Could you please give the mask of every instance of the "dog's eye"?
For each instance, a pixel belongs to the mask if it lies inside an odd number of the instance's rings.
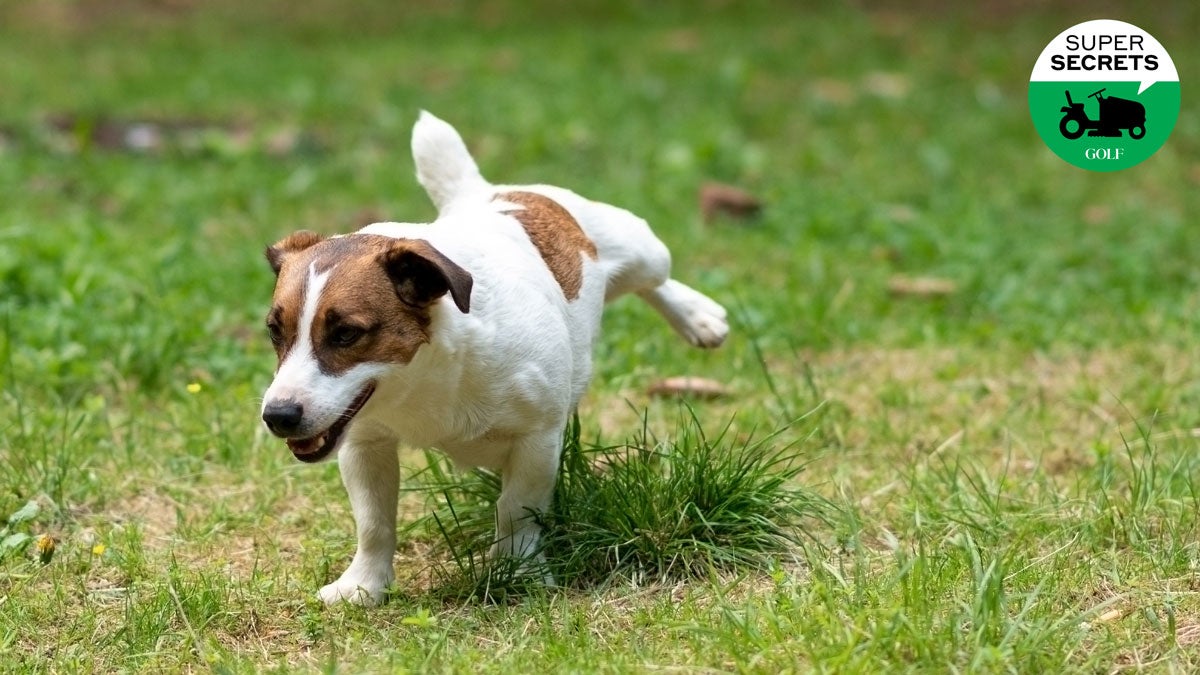
[[[279,324],[270,321],[267,326],[269,337],[273,345],[278,346],[282,345],[284,341],[283,331]]]
[[[347,347],[351,346],[359,340],[365,333],[364,329],[355,326],[343,325],[336,328],[331,332],[328,339],[330,344],[336,347]]]

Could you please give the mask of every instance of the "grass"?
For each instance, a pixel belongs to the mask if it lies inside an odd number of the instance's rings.
[[[1200,659],[1197,496],[1200,369],[1194,357],[1200,302],[1196,264],[1200,123],[1187,101],[1169,143],[1144,165],[1116,174],[1086,174],[1060,161],[1035,137],[1024,85],[1041,47],[1066,26],[1105,13],[1146,27],[1184,64],[1196,61],[1193,3],[1043,8],[902,6],[682,3],[484,4],[413,10],[381,2],[242,5],[53,0],[0,5],[0,490],[0,671],[642,671],[658,669],[742,671],[1192,672]],[[398,586],[390,604],[372,611],[320,607],[313,593],[341,572],[353,551],[352,522],[335,467],[300,467],[260,429],[256,412],[273,360],[260,324],[272,281],[261,247],[296,228],[340,233],[370,218],[428,219],[433,211],[411,177],[406,134],[421,107],[457,124],[490,177],[511,182],[552,180],[644,215],[673,250],[678,277],[726,303],[736,321],[730,343],[710,354],[687,349],[649,309],[625,299],[609,308],[592,387],[579,412],[579,459],[608,448],[621,473],[568,467],[560,500],[562,537],[596,544],[554,556],[575,583],[479,601],[465,548],[443,549],[443,533],[412,524],[436,511],[454,543],[453,521],[424,497],[434,465],[417,449],[405,450]],[[726,566],[700,548],[641,548],[636,558],[603,557],[622,533],[609,501],[634,494],[666,544],[703,541],[712,531],[661,518],[742,457],[766,463],[780,452],[800,461],[759,475],[771,494],[805,495],[801,539],[784,553]],[[741,185],[766,202],[760,220],[703,222],[695,202],[698,185],[713,179]],[[644,393],[654,379],[687,373],[725,382],[733,396],[681,406]],[[955,290],[934,298],[889,293],[896,275],[946,278]],[[139,152],[105,131],[137,120],[162,123],[161,139]],[[482,482],[453,494],[461,525],[483,520]],[[56,543],[49,563],[38,560],[43,535]],[[677,483],[678,468],[718,467]]]
[[[807,459],[795,447],[774,447],[780,432],[731,447],[723,432],[710,440],[695,416],[677,425],[671,438],[657,441],[645,427],[633,441],[618,447],[582,447],[577,417],[569,427],[552,510],[543,516],[545,571],[563,586],[587,589],[625,582],[636,586],[673,583],[724,571],[767,570],[794,558],[809,521],[827,517],[828,506],[818,497],[796,486]],[[515,565],[484,565],[482,557],[494,540],[494,507],[501,486],[497,474],[481,470],[466,478],[453,474],[446,459],[430,454],[426,471],[416,477],[418,488],[439,505],[413,525],[424,528],[445,551],[434,551],[454,563],[453,570],[470,595],[488,598],[526,589],[527,576]]]

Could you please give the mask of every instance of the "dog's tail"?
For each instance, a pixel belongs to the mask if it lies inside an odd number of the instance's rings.
[[[413,129],[412,149],[418,180],[425,189],[440,213],[455,201],[471,195],[485,192],[490,186],[482,176],[460,135],[452,126],[426,111],[422,111]]]

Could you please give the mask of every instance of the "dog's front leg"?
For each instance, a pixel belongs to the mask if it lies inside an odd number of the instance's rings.
[[[546,569],[531,570],[529,566],[544,567],[544,558],[539,550],[541,529],[538,519],[551,505],[562,444],[562,431],[531,436],[520,441],[515,445],[502,472],[502,488],[496,507],[496,540],[488,557],[495,559],[497,555],[511,556],[525,560],[522,571],[540,571],[547,585],[553,585],[553,578]]]
[[[357,530],[357,550],[350,565],[337,581],[322,587],[318,596],[327,604],[347,601],[355,604],[374,605],[382,601],[385,591],[394,579],[393,558],[396,545],[396,518],[399,477],[397,446],[395,439],[377,437],[363,438],[346,438],[346,446],[339,451],[338,462],[343,482],[347,490]]]

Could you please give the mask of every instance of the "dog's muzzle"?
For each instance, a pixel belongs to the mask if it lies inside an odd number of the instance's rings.
[[[286,440],[288,447],[297,459],[304,462],[317,462],[325,458],[337,448],[347,427],[371,397],[376,387],[375,382],[368,382],[358,395],[327,429],[318,433],[303,437],[298,437],[303,425],[304,410],[302,405],[292,400],[273,401],[265,405],[262,417],[267,427],[273,434]]]

